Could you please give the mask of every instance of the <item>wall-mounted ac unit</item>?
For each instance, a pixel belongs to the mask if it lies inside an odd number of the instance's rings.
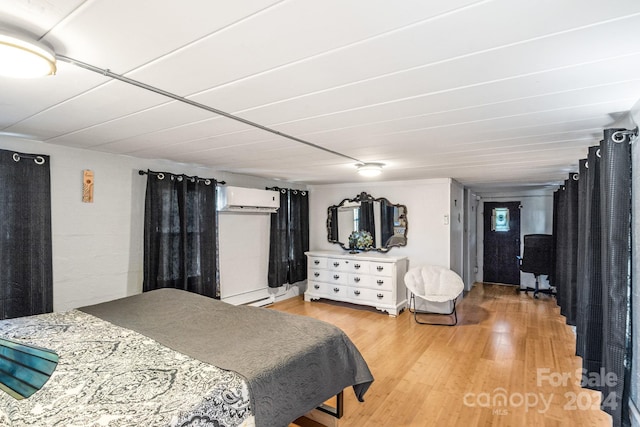
[[[277,211],[280,206],[280,197],[277,191],[228,186],[221,186],[217,188],[217,210],[223,212],[272,213]]]

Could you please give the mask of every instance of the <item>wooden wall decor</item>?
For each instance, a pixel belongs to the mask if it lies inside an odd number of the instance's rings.
[[[93,203],[94,179],[94,174],[92,170],[83,170],[83,187],[82,202],[87,203]]]

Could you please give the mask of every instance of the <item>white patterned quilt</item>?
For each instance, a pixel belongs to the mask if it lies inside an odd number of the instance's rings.
[[[29,398],[19,401],[0,391],[0,425],[16,427],[26,426],[105,427],[141,426],[229,426],[251,426],[255,423],[250,407],[248,386],[244,378],[232,371],[227,371],[191,358],[159,344],[155,341],[136,332],[117,326],[93,316],[76,310],[48,314],[0,321],[0,337],[52,349],[61,357],[58,366],[44,387]]]

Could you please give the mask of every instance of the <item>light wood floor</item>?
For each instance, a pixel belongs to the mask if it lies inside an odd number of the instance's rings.
[[[336,325],[346,332],[364,356],[375,378],[362,403],[358,402],[352,390],[344,390],[344,415],[338,424],[342,427],[384,426],[611,426],[610,417],[599,409],[599,394],[579,387],[581,361],[575,354],[575,336],[560,314],[554,297],[543,295],[537,300],[508,286],[476,284],[458,306],[459,322],[455,327],[417,325],[407,310],[395,319],[372,309],[327,301],[304,302],[300,297],[273,304],[272,309],[317,318]],[[317,426],[313,422],[300,419],[290,426]]]

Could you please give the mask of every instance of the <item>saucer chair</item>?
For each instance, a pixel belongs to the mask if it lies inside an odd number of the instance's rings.
[[[460,276],[454,272],[446,268],[438,266],[424,266],[411,268],[405,275],[404,280],[406,286],[411,293],[410,297],[409,310],[414,313],[415,323],[448,326],[453,326],[457,324],[456,302],[458,298],[464,290],[464,283]],[[425,315],[427,314],[432,315],[453,316],[453,323],[434,323],[425,321],[419,319],[419,315]]]

